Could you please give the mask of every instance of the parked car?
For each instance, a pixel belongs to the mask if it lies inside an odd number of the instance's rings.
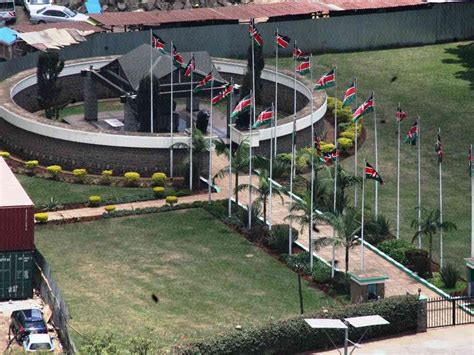
[[[48,5],[52,5],[54,4],[54,0],[24,0],[23,4],[25,9],[28,13],[34,13],[46,6]]]
[[[90,18],[88,16],[77,12],[63,6],[53,5],[48,5],[34,12],[30,12],[30,21],[34,24],[44,23],[67,22],[82,21],[86,21]]]
[[[27,336],[23,342],[23,347],[25,352],[50,352],[54,351],[54,347],[52,339],[48,334],[31,334]]]
[[[0,21],[7,23],[12,23],[16,22],[16,17],[15,4],[14,0],[0,0]]]
[[[28,335],[33,334],[44,334],[48,332],[47,327],[42,314],[41,310],[33,308],[34,309],[28,309],[13,311],[11,316],[10,331],[18,342],[23,341]]]

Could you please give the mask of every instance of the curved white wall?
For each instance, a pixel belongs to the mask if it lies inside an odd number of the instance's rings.
[[[170,136],[165,136],[149,134],[143,136],[130,134],[117,134],[98,132],[91,132],[51,125],[24,117],[0,105],[0,116],[9,123],[24,130],[37,134],[57,139],[70,141],[79,143],[118,147],[148,148],[157,149],[168,149],[172,143],[189,143],[189,136],[175,135],[172,140]],[[110,60],[94,60],[65,66],[61,76],[73,75],[78,73],[92,65],[97,68],[106,65]],[[325,103],[314,112],[312,118],[310,114],[297,120],[297,131],[301,130],[306,128],[323,117],[326,111],[326,100]],[[215,60],[215,65],[219,71],[242,75],[246,68],[244,64]],[[30,75],[13,86],[10,91],[11,98],[28,87],[36,84],[36,75]],[[271,132],[270,128],[255,130],[251,146],[258,146],[260,141],[270,139]],[[278,138],[292,133],[292,122],[276,126],[276,135]],[[278,74],[278,80],[279,84],[292,87],[294,83],[293,78],[283,74]],[[296,90],[310,99],[312,94],[302,82],[296,81]],[[262,78],[268,80],[275,81],[275,72],[265,69],[262,73]],[[234,130],[233,141],[239,142],[246,137],[248,133]]]

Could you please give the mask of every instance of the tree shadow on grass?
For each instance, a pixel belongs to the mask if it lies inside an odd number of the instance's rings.
[[[458,59],[453,59],[451,58],[447,59],[443,59],[442,63],[451,64],[460,64],[466,70],[459,71],[455,73],[456,78],[469,81],[470,83],[470,88],[474,91],[474,42],[464,45],[459,45],[454,48],[449,48],[445,49],[445,53],[451,54],[457,56]]]

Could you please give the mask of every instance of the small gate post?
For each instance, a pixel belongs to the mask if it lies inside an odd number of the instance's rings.
[[[427,330],[428,315],[427,308],[427,302],[428,300],[426,296],[420,294],[419,297],[419,305],[417,313],[417,333],[424,332],[428,331]]]
[[[456,325],[456,299],[453,298],[452,301],[452,315],[453,325]]]

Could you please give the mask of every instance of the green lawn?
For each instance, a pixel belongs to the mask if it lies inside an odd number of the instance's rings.
[[[72,317],[72,326],[85,333],[109,329],[121,334],[135,334],[146,327],[155,328],[160,346],[169,347],[176,341],[188,341],[210,336],[239,325],[245,326],[298,314],[299,306],[296,275],[285,266],[229,229],[202,209],[194,209],[135,217],[110,219],[78,224],[44,226],[36,230],[36,245],[51,265],[53,272],[66,298]],[[315,311],[335,303],[323,293],[310,287],[305,282],[303,290],[306,311]],[[151,298],[153,292],[161,300],[156,305]]]
[[[470,225],[470,185],[466,158],[468,145],[474,142],[474,44],[470,42],[455,43],[409,48],[351,53],[319,55],[315,56],[314,81],[333,66],[337,64],[338,82],[338,97],[342,98],[344,91],[355,76],[358,80],[359,103],[367,98],[373,89],[376,99],[379,140],[379,160],[380,172],[387,184],[379,189],[380,210],[389,217],[394,228],[396,219],[396,127],[394,116],[399,101],[410,118],[402,123],[402,137],[404,137],[418,113],[421,117],[422,169],[422,206],[429,208],[438,208],[438,167],[434,149],[436,131],[440,126],[445,156],[443,164],[444,219],[457,223],[458,231],[447,234],[445,238],[445,257],[461,268],[464,258],[469,257]],[[417,192],[417,181],[416,148],[405,144],[402,148],[401,173],[401,237],[411,240],[414,231],[410,226],[411,219],[416,218]],[[360,161],[365,158],[374,164],[373,114],[369,114],[364,120],[368,131],[368,138],[360,151]],[[373,207],[373,183],[369,182],[367,206]],[[344,166],[353,171],[354,158],[344,160]],[[287,58],[278,62],[282,66],[291,67],[292,61]],[[438,255],[438,238],[436,238],[436,255]],[[334,95],[334,89],[330,89],[327,94]],[[266,63],[274,64],[269,58]]]
[[[33,177],[17,174],[17,177],[24,188],[37,207],[48,204],[53,197],[56,202],[62,204],[87,202],[90,195],[97,195],[101,196],[103,200],[113,200],[118,198],[133,197],[137,198],[144,197],[153,198],[153,192],[151,188],[133,188],[119,187],[75,184],[68,183],[41,178],[37,177]]]
[[[105,101],[98,101],[98,112],[108,112],[123,111],[123,104],[121,104],[119,100],[109,100]],[[77,105],[69,106],[61,110],[59,115],[61,119],[67,116],[82,114],[84,113],[84,104],[79,104]]]

